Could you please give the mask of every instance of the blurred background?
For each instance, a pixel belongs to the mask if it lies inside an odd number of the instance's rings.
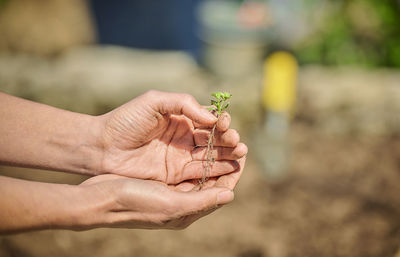
[[[232,127],[237,129],[249,147],[247,167],[237,188],[234,203],[199,221],[183,231],[156,231],[111,229],[98,229],[85,232],[45,231],[0,237],[0,256],[175,256],[293,257],[298,256],[400,257],[400,0],[165,0],[161,1],[129,0],[106,1],[102,0],[0,0],[0,91],[72,111],[96,115],[104,113],[150,89],[190,93],[207,106],[212,91],[228,91],[233,94],[230,109],[233,119]],[[0,174],[31,180],[61,183],[77,184],[86,178],[77,175],[0,166]]]

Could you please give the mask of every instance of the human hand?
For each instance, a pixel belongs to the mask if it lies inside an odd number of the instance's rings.
[[[53,184],[15,179],[0,176],[0,194],[9,196],[0,198],[1,211],[0,216],[0,233],[13,233],[25,231],[47,229],[61,229],[84,230],[100,227],[147,228],[158,228],[181,229],[186,227],[198,219],[212,212],[233,199],[233,189],[238,181],[244,166],[245,158],[241,158],[238,162],[240,166],[237,171],[216,178],[212,178],[203,184],[199,191],[199,184],[195,180],[185,181],[176,185],[168,185],[160,181],[135,179],[112,174],[100,175],[90,178],[79,185]]]
[[[224,204],[232,200],[233,196],[232,190],[238,181],[243,169],[247,147],[239,142],[239,136],[236,131],[229,129],[230,117],[226,112],[218,120],[203,108],[189,95],[155,92],[149,92],[107,114],[97,117],[69,112],[5,95],[0,93],[1,107],[0,117],[5,121],[0,128],[0,139],[5,147],[0,148],[0,162],[11,165],[57,170],[90,175],[98,175],[77,186],[43,183],[0,177],[0,194],[9,196],[1,198],[0,204],[3,210],[0,220],[0,233],[4,233],[51,228],[75,229],[79,230],[107,226],[159,228],[175,228],[184,227],[215,209],[216,205]],[[211,172],[209,180],[200,187],[197,179],[202,177],[206,144],[211,128],[216,123],[215,148],[212,156],[216,161]],[[218,193],[227,191],[224,197],[218,197]],[[115,173],[105,175],[101,173]]]
[[[145,180],[123,177],[118,175],[110,174],[96,176],[89,179],[82,183],[79,187],[90,196],[89,202],[97,208],[81,216],[80,224],[74,228],[79,230],[97,227],[143,228],[150,229],[181,229],[185,228],[200,218],[211,213],[221,206],[232,201],[234,196],[232,190],[240,176],[242,168],[235,172],[226,176],[230,176],[230,179],[225,181],[224,187],[219,187],[218,183],[207,182],[207,188],[203,187],[201,191],[197,191],[195,183],[185,182],[175,185],[168,185],[162,182],[150,180]]]
[[[209,177],[218,177],[239,170],[238,160],[247,154],[247,146],[239,142],[239,135],[235,130],[229,129],[230,123],[230,116],[226,112],[218,119],[200,106],[192,96],[185,94],[168,93],[155,91],[149,91],[111,112],[99,117],[102,124],[102,136],[103,158],[101,168],[102,172],[116,174],[134,178],[154,180],[174,185],[187,180],[200,179],[203,174],[207,140],[212,126],[217,123],[213,156],[215,160]]]

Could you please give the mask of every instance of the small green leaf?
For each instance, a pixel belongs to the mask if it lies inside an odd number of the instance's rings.
[[[216,111],[216,108],[214,107],[208,107],[207,110],[212,111]]]
[[[232,95],[230,93],[226,92],[224,92],[223,95],[225,100],[226,100],[232,97]]]
[[[223,94],[224,93],[218,92],[216,92],[211,95],[215,97],[216,97],[217,100],[220,100]]]
[[[214,105],[208,110],[212,110],[217,112],[219,116],[227,107],[228,109],[229,103],[225,101],[229,99],[232,97],[232,94],[231,94],[227,92],[215,92],[211,94],[211,95],[217,99],[215,100],[211,100],[211,105]]]

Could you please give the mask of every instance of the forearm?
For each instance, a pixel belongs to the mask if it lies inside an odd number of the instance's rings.
[[[65,171],[91,175],[99,172],[101,168],[101,151],[97,143],[99,131],[95,117],[66,111],[21,99],[1,93],[0,94],[0,163],[10,165]]]
[[[0,176],[0,233],[11,233],[32,230],[55,228],[62,229],[80,229],[89,228],[91,224],[96,224],[95,220],[88,220],[94,216],[91,214],[98,204],[90,199],[91,195],[79,186],[42,183],[9,178]]]

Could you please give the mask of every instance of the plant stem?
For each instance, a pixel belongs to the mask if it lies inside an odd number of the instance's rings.
[[[201,188],[202,186],[207,180],[211,174],[211,170],[213,165],[215,161],[213,157],[212,156],[214,148],[216,123],[212,129],[208,140],[206,152],[206,159],[204,163],[203,161],[203,174],[201,180],[199,181],[200,187]],[[217,113],[217,118],[219,118],[219,116]]]

